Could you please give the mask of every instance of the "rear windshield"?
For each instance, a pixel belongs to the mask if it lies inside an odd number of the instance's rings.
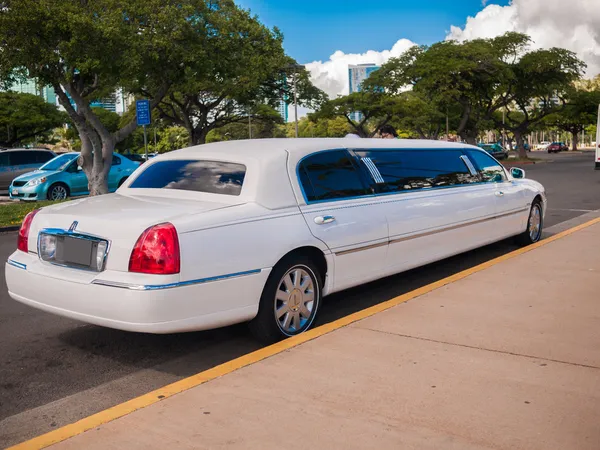
[[[217,194],[232,195],[240,195],[247,168],[241,164],[225,162],[190,160],[170,160],[155,163],[148,166],[132,183],[128,188],[165,189],[174,189]]]

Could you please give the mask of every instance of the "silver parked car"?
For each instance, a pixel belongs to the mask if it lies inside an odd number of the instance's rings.
[[[50,160],[57,156],[55,153],[46,149],[7,149],[0,152],[0,192],[6,193],[13,180],[17,177],[28,172],[34,171]]]

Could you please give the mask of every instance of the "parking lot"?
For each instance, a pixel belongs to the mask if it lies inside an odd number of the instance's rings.
[[[2,276],[0,297],[0,444],[9,445],[50,430],[182,378],[214,366],[258,348],[242,325],[209,332],[164,336],[133,334],[86,325],[31,309],[9,299]],[[566,222],[600,208],[600,172],[593,170],[593,153],[586,152],[577,154],[531,155],[546,160],[540,164],[524,166],[528,177],[543,183],[547,190],[550,208],[546,215],[546,227],[551,233]],[[324,323],[389,299],[513,250],[515,246],[510,242],[503,242],[413,271],[332,296],[325,301],[319,322]],[[15,233],[0,235],[0,254],[5,260],[15,247]]]

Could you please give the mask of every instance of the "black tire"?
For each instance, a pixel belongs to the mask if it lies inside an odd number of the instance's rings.
[[[51,185],[47,192],[47,199],[50,200],[54,200],[54,201],[67,199],[70,194],[69,187],[62,183],[56,183]]]
[[[543,229],[543,211],[541,201],[537,198],[532,204],[529,215],[527,223],[527,227],[525,231],[516,237],[516,243],[522,246],[527,246],[537,242],[541,240]],[[535,213],[536,209],[539,215],[539,228],[534,233],[532,230],[532,220],[535,224]]]
[[[319,272],[316,264],[308,256],[297,255],[283,260],[274,267],[266,283],[261,296],[257,315],[248,325],[253,335],[260,341],[267,344],[276,342],[282,339],[300,334],[309,329],[316,319],[321,302],[322,292],[322,276]],[[303,324],[302,321],[303,309],[298,303],[303,303],[305,311],[309,311],[302,299],[306,295],[310,295],[309,290],[294,289],[293,293],[298,291],[300,300],[296,299],[296,295],[287,301],[296,303],[294,312],[291,310],[287,303],[277,299],[277,292],[281,291],[286,296],[289,292],[280,288],[285,286],[284,277],[295,271],[306,274],[310,278],[313,288],[313,305],[309,317],[305,317]],[[285,323],[290,315],[293,316],[288,327],[297,322],[302,325],[296,330],[285,329]],[[276,311],[283,311],[284,306],[286,311],[281,318],[276,318]],[[294,286],[307,278],[305,277],[295,281],[290,276]],[[283,303],[279,309],[277,307],[280,302]],[[279,323],[283,318],[284,324]]]

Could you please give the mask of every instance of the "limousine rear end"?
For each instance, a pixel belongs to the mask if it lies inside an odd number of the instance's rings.
[[[27,216],[19,233],[18,248],[7,261],[6,278],[11,298],[40,309],[89,323],[131,331],[161,333],[203,330],[247,321],[257,336],[268,342],[302,333],[312,326],[326,295],[514,236],[523,246],[540,240],[547,201],[543,185],[525,178],[524,170],[507,170],[486,152],[474,146],[433,141],[321,139],[272,139],[207,144],[156,157],[137,170],[115,194],[46,207]]]

